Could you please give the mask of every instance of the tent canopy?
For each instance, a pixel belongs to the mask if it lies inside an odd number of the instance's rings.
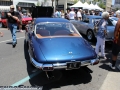
[[[86,1],[83,5],[83,9],[90,9],[90,7],[88,3]]]
[[[100,8],[97,4],[93,6],[95,6],[95,9],[98,9],[102,11],[104,9]]]
[[[92,4],[92,2],[89,6],[89,9],[93,9],[94,10],[95,9],[95,5]]]
[[[83,3],[79,1],[77,3],[69,7],[83,7]]]

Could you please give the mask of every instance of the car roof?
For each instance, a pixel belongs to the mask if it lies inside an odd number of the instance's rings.
[[[102,18],[102,16],[91,15],[87,15],[87,17],[92,18]]]
[[[108,17],[111,18],[118,18],[116,17]]]
[[[36,18],[35,20],[35,24],[42,22],[64,22],[68,23],[70,22],[66,19],[60,18]]]

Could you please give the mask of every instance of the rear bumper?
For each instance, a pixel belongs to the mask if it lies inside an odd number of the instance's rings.
[[[63,63],[58,63],[50,64],[46,64],[40,63],[35,60],[31,57],[30,52],[29,54],[31,62],[35,67],[44,71],[50,71],[63,69],[69,70],[67,68],[67,62]],[[94,65],[98,64],[99,63],[99,59],[97,58],[95,59],[82,61],[79,63],[81,63],[79,68],[71,68],[74,69],[78,69],[83,66]],[[78,61],[77,60],[77,62],[78,62]]]
[[[109,38],[107,38],[106,36],[105,41],[113,41],[114,38],[113,37]]]

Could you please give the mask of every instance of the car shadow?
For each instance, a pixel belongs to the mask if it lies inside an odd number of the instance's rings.
[[[117,69],[113,70],[109,67],[109,63],[111,63],[112,59],[112,42],[106,42],[105,48],[106,46],[105,51],[107,59],[106,60],[102,59],[100,59],[102,60],[99,62],[103,64],[99,66],[100,68],[110,71],[115,72],[119,72],[119,70]],[[116,65],[120,64],[118,60],[117,61]],[[119,54],[118,58],[120,56]]]
[[[42,71],[38,74],[30,79],[29,80],[29,81],[32,87],[33,86],[38,86],[43,88],[43,90],[49,90],[55,88],[59,88],[65,86],[73,85],[84,84],[91,82],[92,78],[91,74],[83,69],[84,68],[79,68],[81,69],[70,70],[64,71],[66,70],[55,70],[53,73],[55,77],[56,78],[50,79],[48,79],[45,73],[45,72]],[[32,76],[30,75],[37,72],[38,71],[34,72],[31,72],[35,70],[35,68],[30,65],[30,60],[26,45],[24,43],[24,54],[27,66],[27,71],[29,76]]]

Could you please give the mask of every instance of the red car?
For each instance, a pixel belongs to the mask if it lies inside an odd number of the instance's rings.
[[[24,26],[28,24],[28,21],[32,21],[32,17],[31,17],[26,16],[22,17],[22,25]],[[7,27],[7,22],[4,14],[2,14],[1,23],[2,21],[2,27]]]

